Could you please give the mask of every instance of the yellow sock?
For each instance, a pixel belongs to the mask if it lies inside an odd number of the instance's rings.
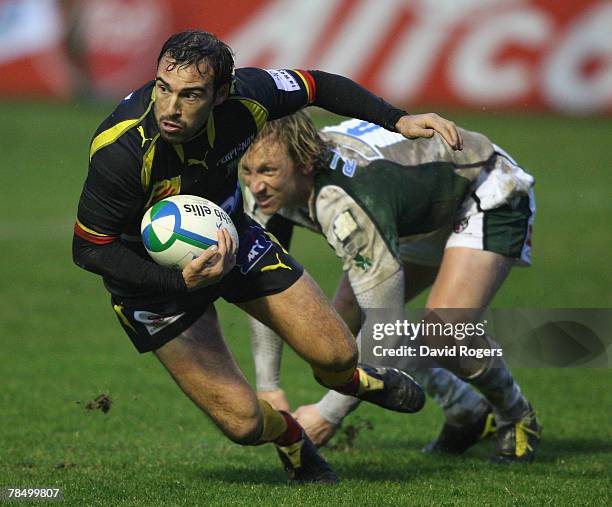
[[[287,429],[287,424],[284,417],[267,402],[263,400],[258,400],[260,408],[262,412],[263,422],[263,426],[262,433],[259,440],[262,442],[269,442],[277,440],[280,436],[284,434]]]

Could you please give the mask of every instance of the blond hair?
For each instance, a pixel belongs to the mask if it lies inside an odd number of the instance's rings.
[[[312,163],[315,170],[327,162],[330,143],[322,138],[309,115],[305,112],[300,110],[293,114],[266,123],[250,146],[254,146],[257,142],[267,139],[276,141],[286,148],[288,154],[298,168]]]

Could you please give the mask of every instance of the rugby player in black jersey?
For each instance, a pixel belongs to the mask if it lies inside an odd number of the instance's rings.
[[[276,331],[312,368],[316,379],[325,386],[393,410],[408,412],[420,410],[424,400],[421,388],[407,375],[392,369],[376,369],[357,364],[357,349],[350,331],[329,304],[316,284],[274,239],[244,214],[237,174],[238,161],[266,121],[284,116],[310,105],[371,121],[409,137],[431,137],[437,130],[453,149],[461,149],[461,138],[454,124],[434,114],[410,115],[390,105],[348,79],[321,71],[234,69],[232,49],[209,33],[193,30],[172,35],[159,52],[156,79],[128,95],[96,131],[91,144],[89,170],[80,199],[73,243],[73,258],[78,265],[102,276],[118,320],[140,353],[152,350],[187,396],[208,415],[227,437],[243,446],[273,442],[291,478],[300,481],[335,482],[336,476],[292,417],[258,400],[224,342],[212,302],[221,296]],[[217,203],[231,215],[239,233],[239,248],[225,229],[218,231],[218,245],[210,248],[180,271],[156,265],[147,255],[140,240],[139,225],[145,210],[162,198],[177,194],[199,195]]]

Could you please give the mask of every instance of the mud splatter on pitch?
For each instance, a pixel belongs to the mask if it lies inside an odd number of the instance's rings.
[[[85,404],[85,409],[90,410],[100,410],[105,414],[109,412],[112,404],[112,400],[109,395],[105,394],[99,394],[95,399],[90,401]]]

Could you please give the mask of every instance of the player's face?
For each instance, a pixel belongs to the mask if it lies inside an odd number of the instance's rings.
[[[197,135],[204,127],[213,107],[223,101],[227,92],[227,87],[223,87],[215,94],[213,84],[213,72],[209,65],[201,63],[199,67],[200,71],[193,65],[186,67],[173,66],[174,60],[164,55],[158,66],[155,87],[155,96],[154,111],[161,138],[172,144],[180,144]]]
[[[297,167],[287,152],[285,146],[275,140],[264,139],[253,144],[241,161],[240,176],[253,195],[262,212],[269,215],[273,214],[283,207],[294,207],[306,205],[312,189],[312,167]]]

